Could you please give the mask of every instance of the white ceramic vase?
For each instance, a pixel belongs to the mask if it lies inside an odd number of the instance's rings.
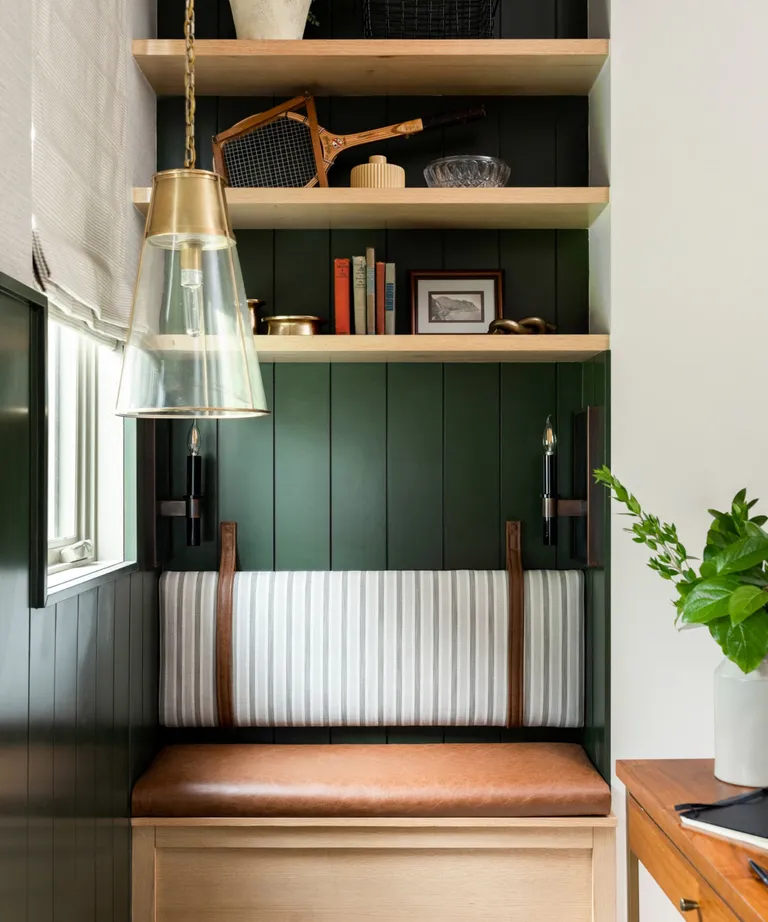
[[[238,39],[302,39],[307,21],[311,0],[230,0]]]
[[[745,675],[736,664],[725,658],[715,672],[715,776],[726,783],[751,787],[768,787],[768,657],[757,669]]]

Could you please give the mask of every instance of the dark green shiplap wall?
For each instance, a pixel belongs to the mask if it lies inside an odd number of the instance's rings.
[[[564,522],[557,549],[543,547],[540,536],[541,437],[546,414],[556,414],[560,442],[562,494],[569,495],[573,413],[585,405],[606,400],[604,361],[583,364],[483,365],[263,365],[271,418],[203,424],[206,488],[204,542],[199,549],[185,548],[182,522],[173,522],[166,566],[171,569],[216,569],[219,521],[237,520],[241,569],[296,569],[504,567],[503,524],[506,518],[521,519],[524,527],[524,564],[528,567],[573,567],[569,526]],[[377,248],[377,258],[397,262],[398,333],[409,332],[408,269],[504,269],[506,317],[543,316],[565,334],[588,331],[588,232],[461,230],[242,231],[236,234],[247,294],[267,301],[270,313],[313,313],[328,321],[325,332],[332,332],[332,260]],[[329,176],[331,185],[348,186],[350,168],[379,152],[405,168],[408,186],[424,186],[423,167],[434,158],[459,151],[500,156],[511,165],[510,186],[579,186],[588,184],[588,99],[570,97],[337,97],[317,99],[320,124],[342,133],[370,129],[404,119],[484,104],[489,115],[482,122],[353,150],[340,157]],[[294,742],[564,739],[582,741],[604,774],[608,773],[607,708],[607,600],[604,574],[591,573],[589,582],[587,728],[582,731],[501,731],[496,729],[242,730],[229,736],[240,740]],[[586,0],[501,0],[495,34],[505,38],[587,37]],[[198,98],[197,135],[199,166],[211,168],[210,137],[245,117],[271,107],[279,98]],[[314,6],[321,28],[308,28],[306,38],[360,38],[360,4],[350,0],[317,0]],[[158,101],[158,168],[178,167],[183,150],[183,100],[169,97]],[[178,423],[157,430],[167,448],[159,479],[174,496],[183,494],[187,425]],[[227,0],[198,9],[197,36],[233,38],[234,30]],[[160,0],[159,36],[181,38],[183,0]],[[222,731],[167,732],[167,740],[224,740]]]
[[[7,449],[0,453],[0,478],[5,486],[0,513],[0,919],[4,922],[130,922],[130,792],[134,781],[148,764],[157,748],[158,642],[157,574],[133,572],[42,609],[29,610],[30,537],[36,526],[30,516],[32,485],[30,478],[30,392],[36,388],[33,371],[32,350],[29,300],[36,301],[40,295],[18,296],[19,285],[5,291],[6,280],[0,276],[0,441]]]

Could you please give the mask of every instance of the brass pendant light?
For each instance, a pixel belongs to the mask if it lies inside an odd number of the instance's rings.
[[[186,148],[184,168],[155,173],[134,297],[128,338],[125,347],[117,407],[117,415],[144,418],[237,418],[268,414],[236,246],[226,204],[224,181],[217,173],[195,169],[195,78],[194,0],[186,0],[185,34],[187,54],[185,80],[186,112]]]

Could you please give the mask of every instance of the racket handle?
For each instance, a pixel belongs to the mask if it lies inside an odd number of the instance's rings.
[[[440,115],[424,119],[422,119],[423,126],[423,130],[428,130],[466,123],[467,122],[479,120],[485,117],[486,111],[484,105],[474,108]]]

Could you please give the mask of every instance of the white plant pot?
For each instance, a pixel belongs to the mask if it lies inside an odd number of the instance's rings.
[[[736,664],[725,658],[715,672],[714,704],[715,708],[715,776],[726,783],[751,787],[768,787],[768,657],[755,671],[745,675]]]
[[[302,39],[307,21],[311,0],[230,0],[238,39]]]

